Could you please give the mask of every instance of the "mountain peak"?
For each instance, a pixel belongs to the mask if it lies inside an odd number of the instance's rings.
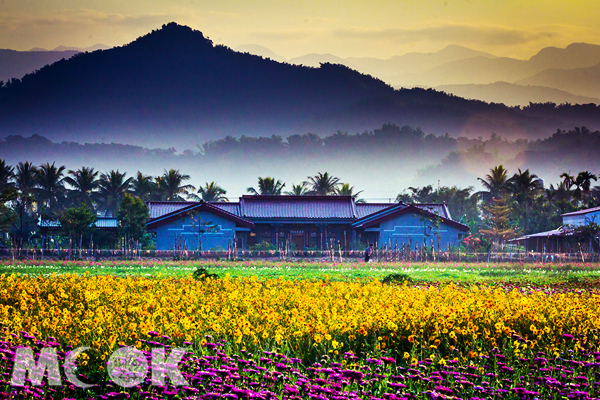
[[[212,41],[204,36],[202,32],[193,29],[187,26],[181,25],[171,21],[170,23],[162,25],[162,27],[147,34],[126,45],[134,47],[140,46],[147,47],[151,47],[155,49],[164,48],[170,49],[174,46],[184,49],[213,47]]]
[[[572,69],[586,67],[591,67],[600,63],[600,45],[596,45],[584,43],[572,43],[565,48],[551,47],[542,48],[538,53],[531,57],[529,61],[533,64],[537,66],[539,70],[554,68]]]
[[[466,58],[470,58],[480,56],[491,58],[497,58],[494,55],[487,53],[471,49],[470,48],[455,44],[451,44],[436,53],[443,55],[445,54],[448,55],[450,54],[456,57]]]

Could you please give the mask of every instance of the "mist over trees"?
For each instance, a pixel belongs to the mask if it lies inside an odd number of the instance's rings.
[[[600,131],[591,131],[583,127],[566,131],[558,130],[548,138],[530,141],[525,139],[511,140],[495,134],[485,138],[474,139],[428,134],[418,128],[386,124],[377,129],[354,134],[339,131],[330,136],[324,137],[311,133],[284,138],[278,135],[267,137],[229,137],[203,143],[195,151],[189,150],[180,153],[175,149],[152,149],[136,146],[117,144],[80,144],[72,142],[55,143],[41,136],[23,137],[14,134],[0,141],[0,157],[13,166],[24,160],[40,165],[50,160],[74,170],[84,165],[93,167],[97,171],[121,170],[133,178],[138,170],[154,176],[164,174],[165,167],[183,171],[191,177],[187,183],[199,188],[206,182],[227,182],[227,194],[235,198],[245,193],[247,188],[255,183],[257,176],[274,176],[288,183],[283,191],[303,190],[291,187],[306,180],[305,165],[315,165],[318,170],[327,171],[362,190],[361,196],[368,201],[392,201],[403,188],[440,184],[444,186],[480,186],[476,178],[485,176],[491,168],[501,164],[512,171],[529,169],[545,180],[546,186],[558,183],[558,176],[564,172],[586,171],[600,173]],[[143,178],[139,183],[141,191],[145,190]]]

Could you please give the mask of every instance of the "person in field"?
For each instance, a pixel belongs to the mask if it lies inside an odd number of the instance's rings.
[[[372,242],[366,249],[365,252],[365,256],[364,260],[365,262],[369,262],[371,258],[372,254],[372,252],[374,245]]]

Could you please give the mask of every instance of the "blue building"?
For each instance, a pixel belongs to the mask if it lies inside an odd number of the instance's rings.
[[[148,230],[156,233],[156,250],[198,250],[202,251],[211,250],[225,250],[243,234],[248,232],[255,226],[251,221],[241,218],[210,203],[201,201],[188,203],[173,203],[165,202],[149,204],[151,211],[151,218],[146,225]],[[161,213],[174,208],[172,212]]]
[[[600,225],[600,207],[594,207],[573,212],[561,214],[562,220],[562,225],[554,230],[530,234],[509,240],[509,243],[516,244],[524,246],[527,250],[542,253],[570,253],[579,251],[576,237],[574,237],[574,229],[594,223]],[[592,249],[600,247],[600,237],[596,237],[595,243],[582,243],[584,248]]]
[[[400,203],[370,214],[355,221],[351,225],[353,229],[364,232],[370,243],[377,243],[381,246],[387,244],[388,248],[395,247],[408,246],[413,249],[417,246],[427,245],[443,251],[451,247],[458,247],[459,241],[463,239],[470,228],[449,218],[449,213],[445,205],[421,205]]]
[[[432,244],[442,251],[451,246],[458,246],[459,241],[468,234],[468,227],[452,220],[446,204],[362,203],[356,203],[351,196],[242,196],[238,202],[219,203],[193,202],[149,202],[150,218],[147,224],[148,230],[156,234],[157,250],[189,249],[194,250],[226,249],[235,242],[240,250],[265,242],[278,247],[288,244],[297,249],[326,249],[333,245],[351,250],[359,244],[374,243],[380,245],[401,246],[405,244],[413,247]]]

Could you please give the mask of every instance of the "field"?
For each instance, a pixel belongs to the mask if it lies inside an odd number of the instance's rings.
[[[598,264],[478,264],[406,263],[374,264],[259,262],[156,262],[139,260],[111,262],[4,261],[0,265],[0,353],[0,398],[171,398],[410,399],[491,398],[532,399],[599,398],[600,352],[600,280]],[[50,348],[67,367],[39,387],[26,380],[21,386],[10,385],[15,375],[15,359],[24,346],[39,354]],[[177,363],[184,384],[173,386],[174,375],[146,373],[146,366],[155,366],[154,354],[159,348],[174,354],[177,348],[187,348]],[[115,351],[134,350],[137,367],[117,368],[134,384],[127,386],[115,376]],[[74,360],[67,352],[79,346],[91,347]],[[70,385],[73,370],[80,380],[96,386]],[[172,366],[167,359],[163,372]],[[193,274],[200,267],[207,272]]]

